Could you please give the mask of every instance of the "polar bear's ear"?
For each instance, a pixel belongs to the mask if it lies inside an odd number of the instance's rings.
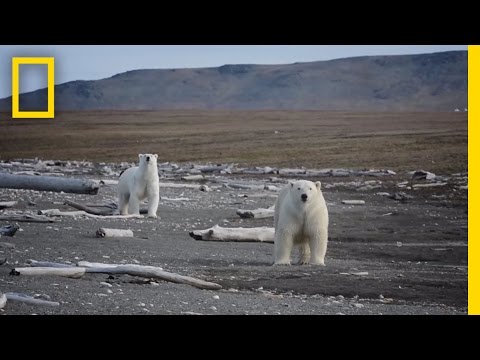
[[[321,188],[321,183],[322,182],[319,181],[315,182],[315,184],[318,190],[322,189]]]
[[[293,188],[294,184],[293,182],[289,182],[290,187]]]
[[[140,160],[144,155],[145,154],[140,154],[138,156]]]
[[[158,158],[158,154],[154,154],[154,156],[157,160]]]

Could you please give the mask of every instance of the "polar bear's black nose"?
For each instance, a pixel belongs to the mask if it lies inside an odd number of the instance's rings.
[[[146,159],[147,163],[150,159],[150,156],[147,156]]]
[[[308,197],[307,194],[302,194],[301,197],[302,201],[305,201],[303,202],[307,201]]]

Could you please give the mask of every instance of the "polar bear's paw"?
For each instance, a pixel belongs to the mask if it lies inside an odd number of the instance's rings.
[[[291,266],[291,265],[290,261],[279,261],[277,262],[276,262],[272,265],[275,266]]]

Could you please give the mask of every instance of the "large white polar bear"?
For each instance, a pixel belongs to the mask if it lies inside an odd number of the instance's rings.
[[[139,166],[130,168],[123,172],[120,177],[118,185],[119,210],[121,215],[132,214],[139,214],[140,201],[146,198],[148,199],[148,217],[157,218],[157,212],[159,201],[159,180],[157,164],[158,154],[139,154]]]
[[[324,265],[324,260],[327,248],[328,234],[328,210],[321,189],[321,182],[312,183],[311,181],[301,180],[300,181],[292,182],[280,192],[275,205],[274,221],[275,225],[274,247],[275,265],[290,265],[290,258],[293,245],[299,246],[300,254],[299,264]]]

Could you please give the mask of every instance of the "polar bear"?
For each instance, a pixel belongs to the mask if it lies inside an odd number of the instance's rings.
[[[148,199],[148,217],[157,218],[157,212],[159,201],[159,180],[157,164],[158,154],[139,154],[139,166],[130,168],[123,172],[120,177],[117,190],[119,201],[119,210],[121,215],[132,214],[139,214],[140,201],[146,198]]]
[[[274,253],[275,261],[274,265],[290,265],[290,258],[293,245],[299,246],[300,254],[299,264],[325,265],[324,260],[327,248],[328,234],[328,210],[321,189],[321,184],[319,181],[315,183],[304,180],[294,182],[290,182],[280,193],[276,201],[274,217],[275,228],[274,243]]]

